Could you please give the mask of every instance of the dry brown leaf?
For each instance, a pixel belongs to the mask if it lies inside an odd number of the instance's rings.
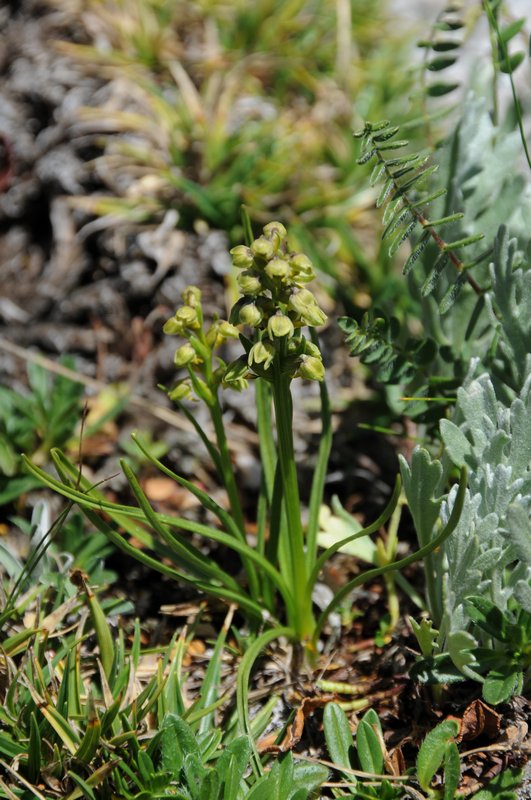
[[[312,697],[305,697],[296,712],[294,720],[280,745],[274,744],[279,732],[272,734],[258,743],[258,752],[262,754],[267,753],[285,753],[292,749],[301,740],[304,728],[304,724],[307,717],[312,714],[315,709],[320,708],[337,699],[336,695],[321,695]]]
[[[457,721],[460,727],[459,733],[456,738],[456,742],[472,740],[483,734],[489,739],[494,739],[499,735],[501,720],[502,716],[481,700],[477,699],[468,705],[463,714],[462,719],[451,715],[450,719]]]

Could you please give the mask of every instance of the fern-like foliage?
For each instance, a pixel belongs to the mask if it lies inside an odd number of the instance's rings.
[[[350,349],[350,355],[359,357],[363,364],[374,366],[376,379],[386,384],[408,383],[413,380],[423,366],[432,362],[437,353],[438,348],[433,339],[427,338],[420,340],[409,338],[401,345],[399,340],[403,327],[397,318],[386,318],[383,314],[367,312],[359,323],[350,317],[342,317],[337,322],[346,335],[346,342]]]
[[[456,63],[458,51],[462,44],[461,30],[466,26],[461,14],[461,4],[455,3],[450,3],[439,13],[428,37],[417,43],[419,47],[424,48],[425,53],[424,62],[425,73],[423,74],[424,92],[427,97],[439,97],[450,94],[459,87],[459,83],[442,78],[442,74]]]
[[[454,271],[456,277],[450,284],[439,305],[440,314],[446,313],[454,304],[464,284],[468,283],[479,296],[482,290],[470,273],[471,269],[490,255],[490,249],[467,262],[459,256],[467,247],[484,238],[482,232],[448,241],[440,233],[441,229],[463,218],[463,213],[458,212],[430,219],[427,210],[428,205],[446,193],[444,187],[430,193],[424,190],[429,177],[438,169],[437,164],[429,164],[430,154],[418,153],[398,155],[397,151],[401,150],[409,144],[407,140],[394,138],[400,129],[386,121],[375,123],[365,123],[365,127],[353,134],[362,141],[362,151],[357,164],[375,163],[370,180],[371,185],[383,184],[376,203],[377,207],[384,207],[383,222],[385,227],[381,238],[389,242],[389,254],[393,255],[406,240],[413,238],[412,250],[403,268],[405,276],[410,273],[430,241],[434,242],[439,252],[421,288],[422,295],[427,296],[433,293],[443,272],[449,267]]]

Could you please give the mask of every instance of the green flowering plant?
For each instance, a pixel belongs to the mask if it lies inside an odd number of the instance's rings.
[[[175,351],[175,365],[186,372],[167,393],[195,427],[214,464],[227,495],[227,504],[221,505],[193,482],[179,475],[152,454],[137,437],[136,444],[153,465],[194,494],[217,521],[215,525],[163,514],[154,509],[126,460],[121,465],[138,505],[131,506],[112,503],[95,487],[57,449],[52,454],[60,479],[56,480],[28,461],[29,470],[81,507],[93,525],[125,551],[165,575],[235,605],[246,618],[254,637],[244,657],[238,679],[239,710],[245,729],[249,729],[246,702],[251,666],[265,645],[283,635],[301,648],[311,662],[329,615],[358,584],[403,567],[436,549],[454,528],[459,517],[465,482],[461,482],[452,513],[445,526],[431,542],[405,558],[380,564],[345,584],[318,614],[314,610],[313,593],[325,562],[346,544],[380,530],[394,511],[401,490],[398,479],[387,507],[373,524],[346,536],[318,554],[319,517],[332,438],[331,414],[325,379],[325,371],[315,327],[326,323],[326,315],[308,286],[315,274],[311,263],[305,254],[290,252],[285,226],[275,221],[265,226],[262,235],[253,240],[248,219],[244,217],[248,244],[231,250],[240,294],[227,319],[205,320],[199,288],[189,286],[182,295],[183,303],[163,327],[166,333],[183,339]],[[253,382],[262,471],[261,487],[257,504],[256,537],[249,538],[223,418],[222,392],[226,387],[249,392]],[[293,439],[293,416],[292,381],[301,378],[318,382],[320,391],[322,428],[305,523],[303,517]],[[204,541],[220,543],[238,556],[241,568],[228,571],[221,566]],[[210,437],[188,405],[189,398],[204,403],[210,415],[214,436]],[[229,339],[239,339],[243,352],[229,363],[223,359]]]

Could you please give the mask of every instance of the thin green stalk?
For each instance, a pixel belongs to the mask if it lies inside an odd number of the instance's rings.
[[[330,614],[339,604],[343,598],[356,587],[379,576],[384,575],[395,570],[400,570],[425,557],[441,546],[455,529],[459,521],[465,500],[467,484],[467,470],[464,466],[460,472],[459,486],[451,514],[449,520],[441,531],[433,540],[406,557],[385,566],[368,570],[341,587],[334,597],[320,615],[316,622],[313,635],[313,645],[315,646],[319,636]]]
[[[283,493],[292,570],[292,589],[294,597],[295,617],[292,623],[299,641],[303,643],[311,638],[315,622],[313,617],[311,605],[311,594],[306,593],[307,577],[306,560],[304,546],[304,535],[301,517],[301,509],[293,444],[292,421],[292,402],[290,390],[290,379],[287,375],[277,374],[273,383],[273,395],[276,419],[278,453],[283,482]]]
[[[323,498],[324,487],[332,442],[332,426],[330,402],[326,385],[323,380],[319,385],[321,401],[321,410],[322,428],[317,460],[312,483],[309,507],[309,515],[306,539],[306,549],[307,569],[309,574],[315,563],[317,555],[317,541],[319,526],[319,513]],[[311,329],[313,344],[318,344],[317,335]]]
[[[276,627],[261,634],[248,648],[241,661],[237,676],[236,698],[237,702],[237,711],[239,723],[242,730],[250,739],[252,748],[253,770],[258,777],[263,773],[263,768],[253,740],[252,729],[249,713],[249,694],[251,673],[254,663],[261,653],[271,642],[284,636],[290,640],[296,638],[296,632],[290,627]]]
[[[395,558],[398,542],[398,530],[401,517],[402,509],[406,501],[404,492],[402,492],[390,520],[388,529],[387,540],[381,551],[382,558],[381,565],[392,563]],[[389,572],[383,576],[388,598],[389,620],[389,624],[391,632],[395,628],[398,622],[400,614],[398,597],[396,589],[396,576],[394,572]]]

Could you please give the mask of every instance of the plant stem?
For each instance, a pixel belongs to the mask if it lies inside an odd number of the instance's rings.
[[[241,506],[229,449],[222,417],[222,412],[218,397],[216,392],[215,401],[209,408],[216,436],[220,457],[223,483],[226,489],[232,514],[238,527],[245,536],[245,522]],[[242,557],[245,563],[245,570],[248,577],[250,594],[254,599],[258,599],[260,595],[259,584],[255,566],[248,560]]]
[[[304,644],[311,639],[315,623],[312,612],[311,601],[311,594],[306,591],[307,581],[307,572],[304,545],[304,535],[301,517],[300,501],[293,444],[292,419],[292,400],[290,390],[290,378],[278,371],[273,382],[273,397],[276,417],[278,453],[283,483],[283,500],[286,514],[291,566],[292,588],[294,596],[294,607],[295,619],[290,621],[299,641]]]

